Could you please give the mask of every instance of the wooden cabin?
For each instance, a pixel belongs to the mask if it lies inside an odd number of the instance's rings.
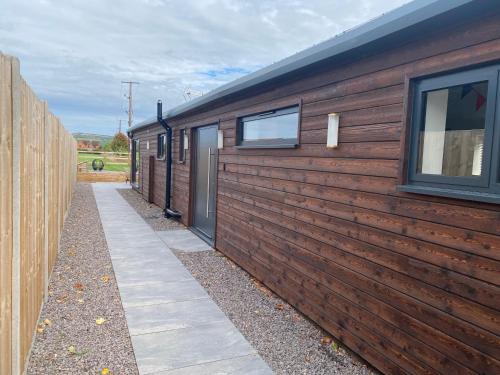
[[[485,0],[423,0],[410,3],[354,29],[165,112],[161,117],[172,129],[171,208],[181,215],[180,220],[194,231],[384,374],[500,374],[500,361],[500,2]],[[137,150],[132,180],[145,199],[164,207],[165,203],[166,163],[158,147],[167,132],[155,118],[132,127],[129,134]]]

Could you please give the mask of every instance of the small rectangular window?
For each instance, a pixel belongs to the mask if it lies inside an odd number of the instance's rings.
[[[178,161],[180,162],[184,162],[185,160],[185,151],[184,142],[185,134],[185,129],[180,129],[179,132],[179,141],[178,146],[179,144],[178,153]]]
[[[487,67],[415,81],[415,90],[412,119],[408,176],[408,185],[400,187],[402,191],[418,192],[469,199],[495,202],[500,201],[499,166],[498,160],[500,155],[500,121],[494,117],[498,107],[497,98],[500,66]]]
[[[238,119],[237,130],[237,145],[241,147],[294,147],[298,144],[299,124],[299,106],[294,106],[288,108],[270,111],[254,115],[242,117]]]
[[[133,186],[137,188],[141,187],[140,186],[140,141],[138,140],[133,140],[132,145],[132,172],[131,181]]]
[[[159,134],[157,137],[157,159],[163,159],[165,158],[166,142],[166,134],[162,133],[164,134]]]

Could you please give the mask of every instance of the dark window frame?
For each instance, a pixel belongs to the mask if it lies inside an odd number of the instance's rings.
[[[436,76],[428,78],[419,78],[411,82],[412,88],[410,92],[411,117],[409,121],[410,131],[408,132],[409,140],[407,163],[406,184],[398,187],[400,191],[487,202],[500,203],[500,68],[500,64],[477,68],[472,68],[464,71],[451,73],[442,73]],[[417,167],[419,152],[419,134],[425,114],[424,93],[445,88],[482,81],[488,81],[487,106],[485,117],[485,124],[483,154],[483,158],[481,170],[481,176],[476,177],[466,176],[446,176],[417,173]]]
[[[161,133],[157,135],[156,156],[156,160],[165,160],[166,156],[166,150],[167,144],[166,139],[167,141],[166,133]]]
[[[295,148],[300,145],[301,112],[301,103],[299,103],[264,111],[238,116],[236,120],[236,148],[239,149],[266,148]],[[243,134],[244,122],[259,119],[265,119],[293,113],[297,113],[297,133],[295,138],[277,139],[259,140],[245,141],[243,138]]]

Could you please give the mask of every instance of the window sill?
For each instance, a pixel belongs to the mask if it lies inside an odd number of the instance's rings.
[[[496,194],[476,192],[441,188],[425,186],[413,185],[399,185],[396,190],[403,192],[419,194],[426,195],[438,196],[450,198],[468,200],[491,203],[500,204],[500,195]]]
[[[256,145],[239,145],[234,147],[237,149],[285,149],[285,148],[289,149],[293,148],[297,148],[298,144],[272,144],[260,145],[254,144]]]

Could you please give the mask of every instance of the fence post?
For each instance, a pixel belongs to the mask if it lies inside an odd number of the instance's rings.
[[[12,241],[13,245],[12,262],[12,375],[19,375],[21,371],[20,344],[20,331],[21,327],[20,314],[20,264],[20,234],[21,216],[20,218],[21,170],[21,97],[22,83],[20,73],[20,64],[17,58],[11,57],[11,63],[12,85],[12,214]]]

